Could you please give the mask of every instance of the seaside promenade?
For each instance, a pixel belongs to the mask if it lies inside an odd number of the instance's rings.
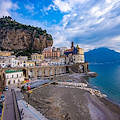
[[[49,119],[45,118],[46,117],[42,115],[42,114],[29,104],[28,106],[28,103],[23,100],[18,100],[18,105],[21,112],[21,114],[22,120],[47,120]]]

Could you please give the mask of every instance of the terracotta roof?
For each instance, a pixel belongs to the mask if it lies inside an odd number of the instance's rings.
[[[65,51],[69,52],[74,50],[73,49],[68,49]]]
[[[84,49],[79,47],[78,47],[77,49]]]

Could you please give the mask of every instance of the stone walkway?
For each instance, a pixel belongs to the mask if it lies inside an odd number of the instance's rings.
[[[22,110],[22,117],[23,119],[22,120],[48,120],[38,111],[33,107],[31,105],[28,105],[28,103],[23,100],[18,100],[18,106],[19,106],[20,112]],[[23,110],[22,109],[23,109]]]

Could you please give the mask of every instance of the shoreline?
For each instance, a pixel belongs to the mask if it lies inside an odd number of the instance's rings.
[[[104,99],[117,106],[120,108],[120,103],[117,102],[107,97],[104,98]]]
[[[92,94],[85,90],[80,89],[76,88],[72,88],[61,86],[51,85],[51,84],[47,86],[46,86],[35,91],[31,94],[30,104],[35,107],[38,111],[42,112],[46,117],[52,120],[64,120],[64,116],[67,114],[74,120],[81,119],[85,119],[92,120],[96,119],[96,115],[98,118],[101,115],[105,118],[112,120],[111,118],[120,119],[120,107],[119,107],[113,103],[112,103],[105,98],[101,98],[96,96],[97,95],[92,95]],[[80,83],[82,82],[83,84],[85,81],[85,76],[83,76],[79,74],[78,76],[73,74],[68,75],[58,76],[54,79],[56,79],[59,81],[65,82],[67,80],[73,80],[73,82]],[[95,110],[97,111],[96,114],[93,114],[94,109]],[[27,100],[27,98],[25,94],[24,95],[26,102]],[[104,111],[107,111],[109,114],[104,113]],[[83,108],[81,111],[81,107]],[[74,111],[70,110],[73,109]],[[112,110],[111,108],[112,106]]]
[[[120,103],[119,103],[115,101],[110,98],[106,95],[106,93],[105,95],[107,96],[103,98],[110,102],[114,104],[119,107],[120,107]],[[90,85],[89,82],[88,83],[86,79],[89,77],[87,76],[84,77],[83,75],[83,78],[90,87],[90,88],[95,89],[99,91],[101,92],[101,93],[102,94],[104,94],[104,93],[102,93],[101,91],[101,90],[94,88],[94,86]]]
[[[109,98],[108,97],[105,93],[106,97],[104,97],[102,98],[117,106],[120,108],[120,103],[117,102]],[[84,79],[86,83],[90,86],[90,88],[98,90],[99,89],[94,88],[94,86],[90,85],[88,81],[87,83],[87,80],[86,80],[88,76],[84,76],[86,77],[83,76],[83,80]],[[99,90],[101,93],[101,94],[105,94],[103,93]]]

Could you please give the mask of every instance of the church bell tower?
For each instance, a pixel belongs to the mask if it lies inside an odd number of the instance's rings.
[[[74,49],[74,42],[72,40],[71,45],[71,49]]]

